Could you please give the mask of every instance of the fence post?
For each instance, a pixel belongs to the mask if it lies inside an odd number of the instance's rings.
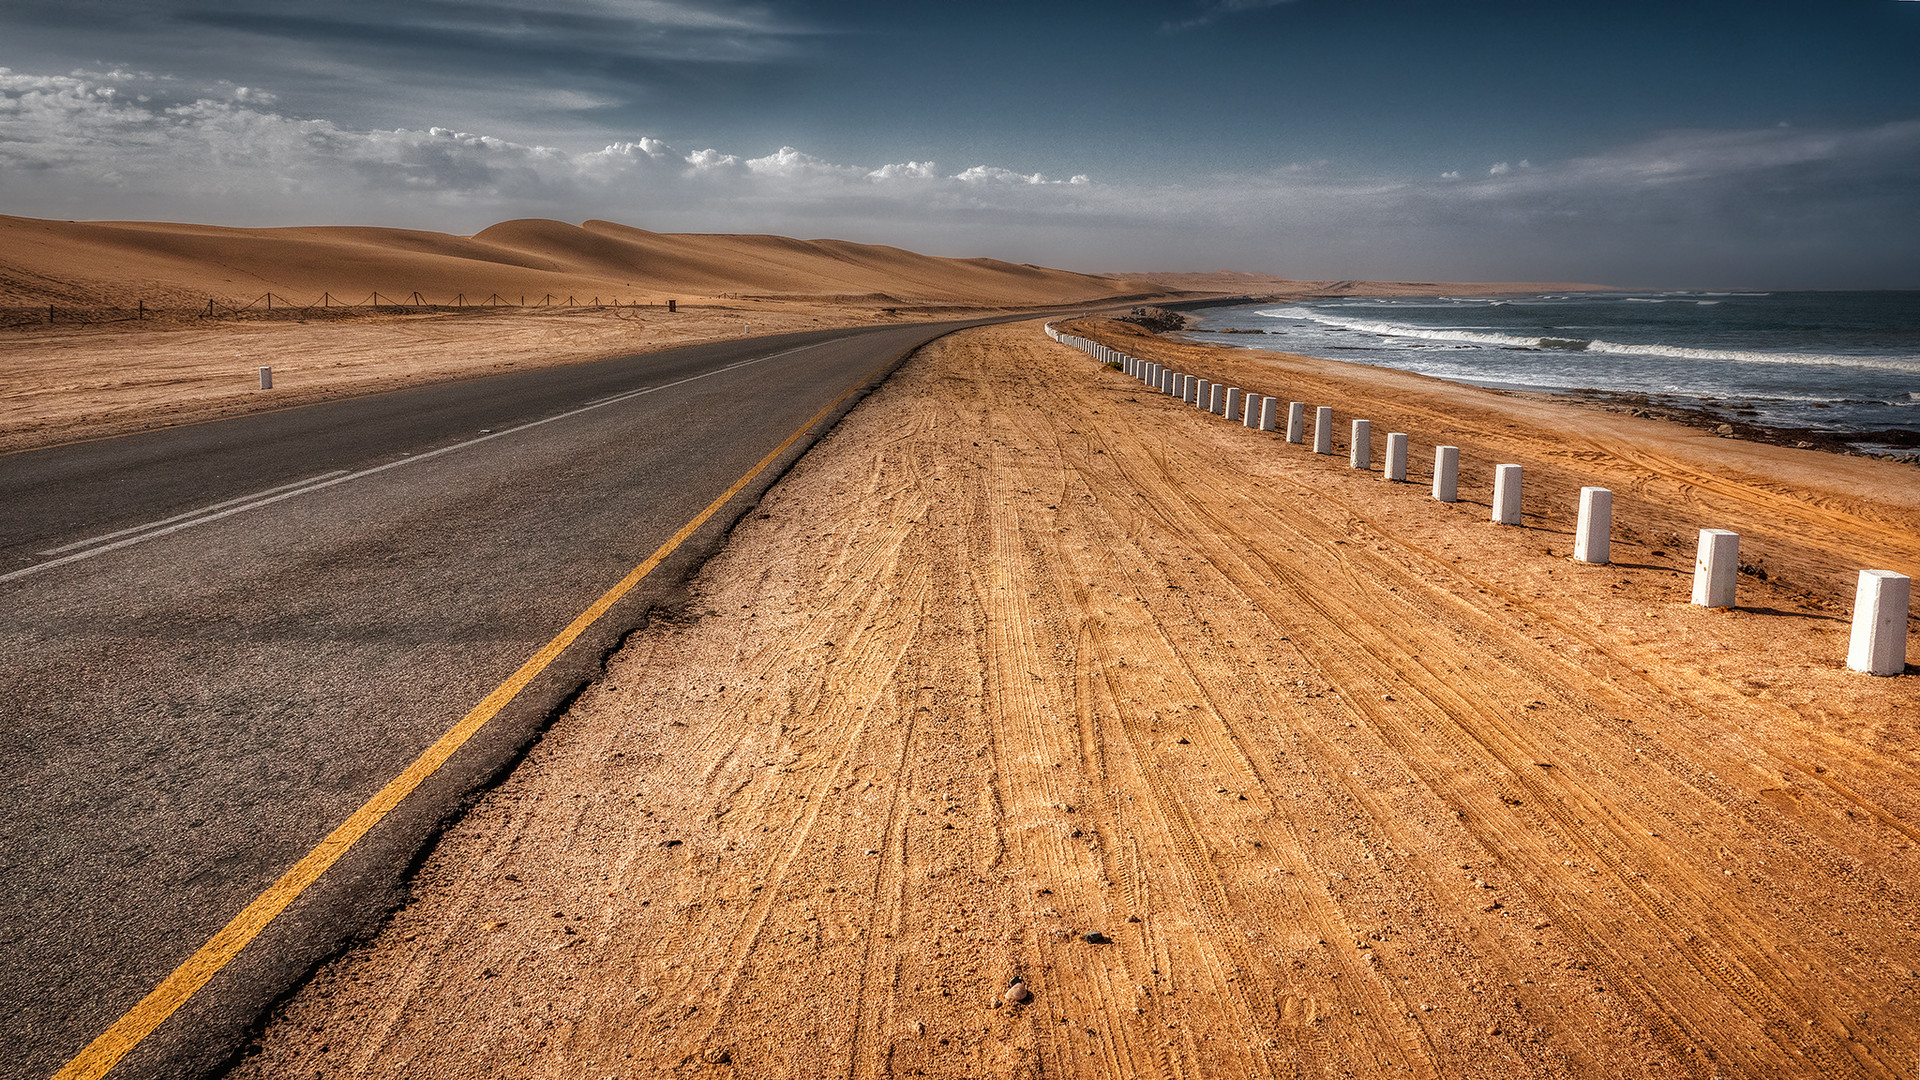
[[[1242,407],[1243,389],[1236,387],[1231,387],[1226,390],[1224,418],[1230,421],[1242,418]]]
[[[1573,558],[1577,561],[1594,564],[1610,563],[1610,531],[1612,516],[1611,490],[1597,487],[1581,487],[1578,520]]]
[[[1331,431],[1333,410],[1329,407],[1316,407],[1314,439],[1314,450],[1316,454],[1328,455],[1332,454],[1332,442]]]
[[[1522,487],[1522,467],[1517,464],[1502,464],[1496,467],[1496,477],[1490,518],[1494,522],[1506,525],[1521,525]]]
[[[1863,570],[1859,573],[1848,657],[1848,668],[1881,677],[1903,674],[1905,668],[1908,613],[1910,604],[1911,582],[1910,577],[1886,570]]]
[[[1276,397],[1268,396],[1263,398],[1262,408],[1260,420],[1260,430],[1264,432],[1271,432],[1277,429],[1277,413],[1279,402]]]
[[[1289,403],[1286,438],[1289,443],[1298,444],[1304,444],[1304,412],[1305,406],[1303,402],[1293,401]]]
[[[1408,443],[1409,437],[1407,433],[1394,432],[1388,434],[1386,456],[1382,477],[1388,481],[1405,482],[1407,478],[1408,462]]]
[[[1432,496],[1435,500],[1447,503],[1457,502],[1457,485],[1459,450],[1457,446],[1443,445],[1436,447]]]
[[[1733,608],[1735,603],[1738,562],[1739,534],[1727,530],[1703,529],[1699,534],[1692,599],[1694,605],[1712,608]]]
[[[1356,419],[1351,422],[1350,445],[1350,468],[1366,470],[1370,468],[1371,448],[1370,420]]]

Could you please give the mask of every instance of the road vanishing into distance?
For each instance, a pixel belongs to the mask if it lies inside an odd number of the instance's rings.
[[[659,353],[432,386],[0,456],[0,1077],[53,1076],[142,1000],[599,599],[802,427],[817,436],[914,348],[959,324],[833,330],[694,346]],[[113,1078],[194,1075],[221,1067],[276,998],[404,899],[408,871],[438,829],[510,765],[648,609],[675,604],[691,570],[720,544],[730,523],[813,441],[803,434],[575,642],[113,1068]]]

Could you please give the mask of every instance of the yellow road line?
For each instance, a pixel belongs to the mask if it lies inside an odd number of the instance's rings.
[[[145,997],[57,1072],[52,1080],[99,1080],[234,958],[239,952],[368,832],[456,752],[585,631],[818,422],[889,365],[882,365],[802,425],[624,578],[592,604],[386,786],[298,862]]]

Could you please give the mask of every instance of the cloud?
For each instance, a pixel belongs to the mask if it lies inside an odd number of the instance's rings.
[[[1295,1],[1293,0],[1195,0],[1193,6],[1199,9],[1199,13],[1184,20],[1169,21],[1162,24],[1162,31],[1172,33],[1203,27],[1233,16],[1278,7]]]
[[[1238,174],[1189,173],[1153,183],[1067,172],[1064,176],[991,163],[944,166],[932,161],[841,163],[786,145],[768,152],[682,147],[644,135],[577,152],[448,127],[369,129],[291,115],[264,89],[123,70],[41,75],[0,70],[0,204],[9,212],[52,218],[166,218],[228,224],[388,224],[468,233],[507,217],[608,218],[663,231],[769,232],[889,243],[945,254],[977,254],[1090,269],[1245,268],[1305,277],[1600,281],[1626,284],[1920,287],[1920,120],[1828,131],[1807,128],[1671,132],[1586,157],[1423,178],[1346,174],[1321,161]]]

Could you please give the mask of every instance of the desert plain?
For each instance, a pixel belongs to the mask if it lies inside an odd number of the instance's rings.
[[[1920,1050],[1920,681],[1844,669],[1853,576],[1864,567],[1920,573],[1920,481],[1911,465],[1726,439],[1674,424],[1312,358],[1203,347],[1096,314],[1052,317],[1066,330],[1222,383],[1335,409],[1339,437],[1328,456],[1182,405],[1044,335],[1042,318],[963,330],[922,349],[774,486],[672,610],[655,611],[514,772],[443,836],[383,931],[326,966],[275,1012],[231,1073],[243,1077],[947,1076],[1911,1077]],[[272,362],[298,393],[337,394],[728,334],[955,312],[1130,303],[1197,283],[1065,277],[944,292],[932,266],[920,291],[799,286],[755,302],[689,286],[684,322],[653,308],[389,315],[0,331],[0,372],[42,388],[0,420],[0,436],[22,447],[259,407],[252,366]],[[1704,527],[1739,531],[1744,565],[1734,610],[1689,604],[1694,535]],[[1347,464],[1350,418],[1411,435],[1413,471],[1405,485]],[[1615,492],[1612,563],[1586,566],[1569,557],[1579,487]],[[1492,469],[1524,465],[1527,514],[1518,528],[1488,522]],[[1461,502],[1430,499],[1426,465],[1437,443],[1461,446]],[[328,384],[330,356],[358,358]],[[191,373],[140,381],[175,362]]]

